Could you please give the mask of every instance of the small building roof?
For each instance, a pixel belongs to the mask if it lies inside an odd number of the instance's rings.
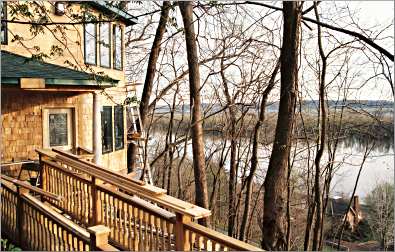
[[[22,56],[16,54],[1,50],[1,84],[19,84],[19,78],[40,78],[45,79],[45,84],[50,85],[86,85],[108,87],[116,85],[119,81],[108,77],[96,75],[93,74],[75,70],[57,65],[44,62],[37,59],[34,59]]]
[[[136,17],[117,7],[107,1],[90,1],[86,3],[88,3],[93,7],[101,11],[106,14],[113,16],[118,19],[125,23],[126,26],[137,24],[137,19]]]

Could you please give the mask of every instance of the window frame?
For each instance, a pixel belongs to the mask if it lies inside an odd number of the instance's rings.
[[[88,65],[92,65],[97,66],[97,57],[98,59],[97,50],[97,40],[98,42],[97,35],[97,24],[93,23],[87,23],[83,25],[84,39],[84,63]],[[93,25],[94,27],[94,33],[95,31],[94,38],[95,44],[94,48],[95,58],[94,63],[88,62],[87,61],[87,34],[86,30],[87,25]]]
[[[107,68],[111,68],[112,63],[111,59],[113,58],[111,56],[112,52],[111,48],[112,50],[111,29],[112,27],[110,22],[107,22],[99,24],[99,34],[98,38],[99,42],[99,59],[100,67]],[[104,46],[101,41],[102,29],[101,30],[102,24],[104,24],[108,25],[108,46],[109,44],[108,53],[108,66],[102,64],[102,48],[104,48]]]
[[[4,29],[4,41],[1,41],[1,45],[8,45],[8,26],[7,22],[1,22],[1,29],[2,29],[1,33]],[[8,14],[7,11],[7,3],[6,1],[2,1],[1,3],[2,7],[1,9],[1,13],[2,15],[4,11],[4,19],[7,19]]]
[[[115,151],[124,149],[125,147],[125,142],[124,144],[125,139],[125,135],[124,118],[124,106],[120,105],[116,105],[115,107],[114,105],[114,147]],[[116,137],[116,125],[118,125],[119,119],[122,126],[121,129],[121,136],[122,134],[121,141],[122,145],[119,147],[117,147],[117,143],[119,138]],[[120,118],[117,117],[121,114]]]
[[[110,153],[114,151],[114,143],[113,124],[113,107],[111,106],[103,106],[102,108],[103,110],[101,114],[101,121],[102,139],[102,154]],[[105,134],[106,132],[104,128],[104,112],[106,109],[110,109],[110,114],[109,112],[110,118],[110,130],[107,132],[110,132],[111,136],[110,137],[110,141],[111,143],[109,145],[110,148],[106,149],[104,147]]]
[[[123,69],[123,50],[124,52],[123,45],[123,30],[122,25],[118,24],[113,24],[112,34],[113,36],[113,42],[112,40],[113,48],[112,52],[113,51],[112,55],[113,57],[112,65],[113,69],[114,69],[122,71]],[[120,32],[120,65],[119,69],[116,65],[116,52],[117,48],[116,44],[117,36],[116,31],[117,27],[119,28]]]

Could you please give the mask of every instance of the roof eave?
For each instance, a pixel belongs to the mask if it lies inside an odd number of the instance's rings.
[[[46,85],[77,86],[92,86],[96,87],[105,88],[115,87],[119,81],[114,81],[112,82],[106,81],[88,80],[74,79],[60,79],[48,78],[44,80]],[[20,78],[10,77],[1,77],[1,84],[5,84],[18,85],[20,84]]]
[[[129,26],[137,24],[137,20],[138,21],[136,17],[114,6],[108,5],[106,1],[91,1],[93,2],[89,2],[92,6],[96,8],[105,12],[116,14],[117,18],[124,22],[126,26]]]

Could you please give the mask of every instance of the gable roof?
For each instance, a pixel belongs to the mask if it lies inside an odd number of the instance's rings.
[[[101,11],[106,14],[113,16],[118,19],[125,23],[126,26],[137,24],[137,19],[136,17],[117,7],[111,4],[110,2],[106,1],[90,1],[86,3],[88,3],[93,7]]]
[[[57,65],[43,62],[36,59],[29,58],[5,51],[1,50],[1,84],[19,84],[19,78],[40,78],[45,79],[45,83],[49,85],[88,85],[108,87],[116,84],[119,81],[108,77],[100,76],[84,72],[71,69]]]

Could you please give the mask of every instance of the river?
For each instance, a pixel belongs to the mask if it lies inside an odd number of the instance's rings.
[[[348,196],[352,193],[359,169],[362,163],[365,149],[372,145],[372,142],[364,139],[351,138],[349,137],[339,143],[334,163],[335,171],[331,186],[331,196]],[[364,163],[361,173],[355,195],[359,195],[363,199],[378,183],[387,182],[393,183],[394,179],[394,149],[392,139],[387,139],[375,143]],[[293,167],[292,174],[299,179],[299,183],[303,183],[307,175],[307,164],[308,152],[307,143],[298,141],[296,144],[296,155]],[[263,182],[269,161],[271,150],[271,145],[267,146],[261,146],[258,153],[259,161],[259,166],[256,175],[257,182]],[[223,144],[223,140],[215,137],[205,137],[206,155]],[[159,144],[164,144],[164,135],[160,133],[156,132],[150,140],[149,144],[151,152]],[[310,143],[310,165],[314,163],[315,149]],[[192,159],[192,147],[190,142],[187,148],[187,157]],[[326,151],[322,158],[321,164],[327,164],[328,156]],[[218,160],[219,156],[219,152],[213,156],[213,161]],[[240,160],[245,163],[245,154]],[[243,144],[244,147],[249,144],[246,140]],[[239,177],[242,177],[242,171],[239,171]],[[183,144],[180,152],[182,156]],[[292,152],[295,151],[295,143]],[[226,167],[230,166],[227,162]]]

